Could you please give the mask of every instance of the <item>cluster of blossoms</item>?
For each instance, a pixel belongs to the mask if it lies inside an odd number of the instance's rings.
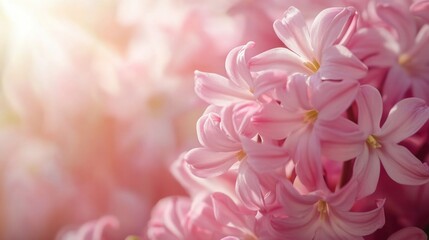
[[[275,33],[285,45],[260,52],[254,51],[257,41],[249,42],[230,51],[225,63],[226,74],[195,71],[195,93],[209,105],[196,124],[200,146],[182,154],[172,168],[178,180],[188,189],[190,197],[169,197],[160,201],[153,211],[147,234],[149,239],[353,239],[427,239],[424,229],[429,227],[429,214],[425,205],[429,199],[429,134],[427,122],[429,118],[429,36],[428,1],[394,1],[356,3],[349,1],[350,6],[324,8],[310,21],[297,7],[289,7],[273,25]]]

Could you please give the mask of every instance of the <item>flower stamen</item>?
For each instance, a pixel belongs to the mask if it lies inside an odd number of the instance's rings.
[[[317,203],[317,210],[320,214],[320,218],[325,219],[328,214],[328,206],[327,202],[323,200],[319,200]]]
[[[310,62],[306,62],[302,63],[313,73],[315,73],[319,70],[320,66],[319,62],[316,60],[314,59]]]
[[[238,161],[242,161],[247,155],[245,151],[243,150],[239,150],[241,151],[237,152],[235,156],[237,157]]]
[[[366,143],[372,148],[374,149],[381,148],[382,145],[381,145],[373,135],[369,135],[367,139],[366,138]]]
[[[318,111],[314,109],[312,110],[310,110],[305,113],[304,120],[305,123],[312,123],[317,119],[318,115]]]

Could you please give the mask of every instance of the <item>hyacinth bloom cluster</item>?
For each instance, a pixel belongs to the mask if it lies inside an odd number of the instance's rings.
[[[427,45],[429,41],[429,21],[421,12],[428,11],[428,1],[401,2],[397,1],[367,1],[363,4],[348,1],[340,7],[325,7],[310,18],[293,5],[273,22],[273,30],[283,45],[259,52],[254,50],[259,42],[251,41],[232,49],[226,58],[224,74],[200,71],[195,71],[195,93],[209,105],[197,122],[197,134],[200,146],[183,153],[172,167],[175,176],[189,192],[189,197],[171,197],[161,200],[153,211],[146,236],[150,239],[357,239],[427,239],[429,216],[426,205],[429,199],[428,105],[429,79],[429,57]]]

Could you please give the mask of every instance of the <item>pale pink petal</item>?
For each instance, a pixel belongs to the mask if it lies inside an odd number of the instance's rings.
[[[406,148],[400,145],[394,144],[383,143],[382,147],[377,151],[380,159],[384,168],[389,176],[391,178],[398,183],[402,184],[411,185],[419,185],[424,184],[429,182],[429,167],[427,163],[423,163],[418,159]]]
[[[357,16],[356,10],[352,7],[341,8],[339,7],[332,7],[334,8],[329,8],[322,11],[315,18],[311,27],[310,32],[312,42],[311,42],[317,57],[315,58],[320,59],[322,52],[330,46],[342,41],[342,39],[346,34],[349,30],[349,28],[353,29],[354,25],[352,24]]]
[[[278,201],[282,204],[284,208],[283,210],[286,216],[294,216],[299,217],[309,215],[313,212],[314,205],[320,200],[320,197],[313,195],[303,195],[298,192],[294,187],[291,182],[285,180],[277,185],[277,197]]]
[[[301,12],[295,7],[291,6],[287,10],[283,15],[283,18],[275,21],[274,24],[274,29],[277,35],[282,42],[290,49],[301,57],[303,57],[305,61],[312,61],[314,57],[313,54],[307,25],[303,16]]]
[[[331,121],[321,121],[317,129],[319,138],[321,139],[321,144],[322,154],[329,159],[343,161],[350,160],[354,158],[360,154],[363,150],[364,143],[365,137],[362,131],[360,131],[359,126],[353,122],[345,118],[341,117]]]
[[[186,235],[185,229],[183,227],[184,223],[184,219],[191,206],[191,202],[189,198],[185,197],[169,197],[159,201],[152,211],[151,218],[148,224],[148,230],[147,232],[150,239],[185,239]]]
[[[282,139],[286,138],[289,134],[298,128],[303,127],[303,117],[301,114],[291,113],[287,111],[276,103],[275,102],[264,105],[261,110],[252,117],[252,122],[257,130],[262,136],[266,136],[273,139]]]
[[[265,198],[266,196],[262,188],[261,181],[260,183],[258,175],[246,162],[242,162],[244,163],[240,164],[239,171],[236,182],[236,192],[242,202],[248,209],[256,211],[261,209],[265,207]]]
[[[344,186],[338,190],[333,194],[327,196],[326,200],[329,204],[330,205],[334,206],[336,210],[343,211],[348,211],[352,208],[356,201],[358,184],[356,180],[355,182],[353,179]]]
[[[228,225],[232,226],[238,229],[244,230],[246,229],[253,230],[254,226],[256,212],[251,211],[247,209],[239,209],[235,203],[234,203],[230,197],[225,194],[221,193],[213,193],[211,197],[213,202],[213,207],[214,213],[216,220],[222,223],[228,223]]]
[[[216,74],[210,73],[206,73],[198,71],[195,71],[195,91],[198,96],[202,99],[208,103],[221,106],[227,105],[232,102],[247,100],[253,100],[254,98],[252,93],[248,90],[242,88],[238,86],[230,80],[222,76]]]
[[[248,58],[247,54],[247,50],[254,46],[254,42],[248,42],[246,45],[237,47],[230,51],[226,59],[225,68],[230,79],[232,81],[238,86],[243,89],[254,89],[252,77],[250,73],[249,67],[247,62]]]
[[[305,73],[309,74],[312,72],[303,64],[303,60],[296,54],[290,50],[285,48],[280,48],[276,48],[270,49],[253,57],[249,61],[249,65],[250,69],[254,72],[270,70],[276,70],[284,72],[288,74],[299,73]]]
[[[413,14],[422,18],[428,23],[429,21],[429,15],[427,14],[429,11],[429,1],[427,0],[417,0],[410,6],[410,10]]]
[[[415,240],[426,240],[429,238],[428,237],[425,232],[421,229],[417,227],[406,227],[402,229],[401,229],[389,236],[390,237],[386,240],[408,240],[412,239]]]
[[[367,66],[358,59],[350,50],[343,46],[337,45],[326,48],[322,55],[321,64],[320,68],[318,71],[322,80],[355,80],[360,79],[366,76],[367,72]]]
[[[376,151],[369,149],[365,144],[361,144],[365,146],[364,147],[363,151],[355,160],[353,171],[353,178],[358,182],[359,186],[358,190],[357,198],[360,199],[374,193],[378,184],[380,173],[380,161]]]
[[[374,134],[378,134],[380,130],[380,123],[383,110],[382,98],[378,90],[370,85],[362,85],[356,99],[356,101],[358,108],[358,123],[365,135]]]
[[[294,132],[286,139],[285,146],[291,154],[291,157],[296,164],[295,170],[297,175],[302,183],[311,191],[317,189],[326,189],[326,184],[323,177],[323,170],[321,160],[321,149],[319,140],[316,135],[311,129],[310,127],[306,127]]]
[[[311,110],[313,107],[310,102],[309,95],[309,87],[306,75],[299,74],[295,74],[290,76],[286,87],[285,92],[278,90],[279,94],[280,94],[279,98],[283,106],[290,111],[298,112],[303,109],[306,110]]]
[[[401,101],[394,106],[391,110],[383,126],[382,126],[380,134],[378,136],[383,142],[387,142],[398,143],[407,138],[415,133],[428,121],[429,117],[429,108],[425,101],[419,98],[408,98]]]
[[[408,9],[403,9],[396,5],[390,4],[384,3],[386,4],[379,4],[376,9],[378,14],[380,18],[390,25],[395,29],[397,33],[398,41],[401,47],[401,50],[405,50],[412,46],[414,42],[414,38],[417,32],[417,27],[413,18],[412,15],[408,14]]]
[[[318,119],[325,120],[332,120],[337,118],[347,110],[355,99],[359,89],[359,83],[355,81],[347,81],[335,82],[327,81],[321,83],[318,87],[313,93],[311,101],[313,106],[318,112]]]
[[[206,147],[220,151],[224,152],[233,151],[240,148],[241,144],[237,141],[229,137],[225,131],[221,127],[221,122],[223,122],[217,113],[207,113],[200,117],[197,123],[197,129],[198,139],[201,144]]]
[[[222,152],[205,148],[194,148],[185,154],[184,158],[186,162],[190,165],[191,172],[197,176],[205,178],[218,176],[228,171],[231,166],[239,160],[237,156],[239,150],[236,152]]]
[[[274,171],[280,167],[285,166],[289,160],[289,155],[285,148],[272,145],[268,143],[258,143],[253,141],[249,139],[243,138],[241,142],[243,146],[244,151],[247,155],[247,162],[255,171],[259,172],[263,172]]]
[[[370,234],[374,232],[378,229],[384,226],[385,222],[384,207],[384,200],[380,200],[377,204],[377,208],[367,212],[354,212],[337,210],[336,208],[331,208],[330,216],[336,219],[332,221],[334,224],[339,226],[339,227],[344,233],[362,237]]]
[[[258,98],[262,95],[270,91],[282,86],[285,86],[287,82],[287,76],[285,73],[277,72],[262,72],[257,76],[256,76],[254,81],[255,87],[255,89],[254,94],[256,98]]]
[[[286,216],[282,218],[274,218],[271,223],[273,228],[284,238],[302,240],[309,239],[313,239],[315,233],[318,227],[319,216],[314,206],[320,198],[315,195],[302,195],[295,189],[291,183],[287,181],[284,181],[277,186],[277,194],[278,200],[283,207],[282,210]]]
[[[240,136],[244,136],[250,138],[256,135],[256,131],[251,124],[251,118],[255,112],[259,111],[260,105],[256,102],[246,101],[248,102],[235,103],[223,108],[221,111],[222,120],[221,125],[223,131],[232,139],[237,143],[235,144],[240,144]],[[232,146],[235,145],[228,143]]]

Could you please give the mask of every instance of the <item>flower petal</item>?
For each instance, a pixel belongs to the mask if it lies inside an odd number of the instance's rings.
[[[331,222],[336,224],[343,231],[348,234],[362,237],[370,234],[374,232],[378,229],[384,226],[385,222],[384,205],[384,200],[382,200],[377,203],[377,208],[367,212],[360,212],[340,211],[334,208],[330,210],[332,210],[330,213],[333,218],[335,218]]]
[[[321,121],[317,129],[319,138],[321,139],[322,153],[327,158],[334,160],[344,161],[352,159],[359,155],[363,150],[365,138],[363,132],[359,129],[358,125],[351,121],[345,118],[341,117],[331,121]]]
[[[319,13],[314,20],[310,30],[311,42],[317,57],[319,60],[323,51],[330,46],[342,41],[342,39],[346,34],[349,30],[349,28],[354,29],[354,24],[351,23],[355,22],[357,15],[356,10],[352,7],[332,7],[324,10]]]
[[[415,227],[406,227],[402,229],[401,229],[398,231],[389,236],[390,237],[386,240],[407,240],[411,239],[416,240],[427,240],[428,238],[426,234],[422,229]]]
[[[376,10],[379,17],[384,21],[390,25],[397,31],[398,41],[401,47],[401,50],[405,50],[412,46],[414,42],[414,38],[417,32],[417,27],[415,21],[411,15],[407,13],[408,9],[401,8],[397,5],[384,3],[377,5]]]
[[[299,73],[305,73],[309,74],[312,72],[303,64],[303,60],[295,53],[288,49],[279,47],[280,48],[276,48],[270,49],[253,57],[249,61],[249,66],[251,71],[255,72],[262,71],[266,71],[267,69],[279,71],[284,72],[288,74]]]
[[[195,91],[198,96],[203,100],[210,104],[213,104],[218,106],[222,106],[230,104],[232,102],[247,100],[253,100],[254,98],[253,94],[248,90],[239,87],[235,83],[228,79],[224,77],[217,74],[195,71]]]
[[[361,86],[360,90],[357,96],[356,101],[358,108],[358,123],[362,130],[367,136],[371,134],[378,134],[380,131],[380,123],[383,110],[382,98],[380,94],[377,89],[369,85]]]
[[[397,103],[391,110],[383,126],[382,126],[380,134],[378,135],[381,141],[385,142],[398,143],[403,140],[407,138],[415,133],[428,121],[429,117],[429,107],[423,99],[417,98],[407,98]]]
[[[424,184],[429,182],[429,166],[425,163],[421,163],[408,149],[403,146],[395,144],[383,144],[379,151],[377,151],[380,159],[384,168],[389,176],[391,178],[398,183],[402,184],[411,185],[419,185]]]
[[[228,171],[231,166],[238,161],[237,153],[233,152],[222,152],[205,148],[194,148],[185,154],[184,159],[188,163],[193,174],[199,177],[206,178],[218,176]]]
[[[320,69],[318,70],[321,80],[355,80],[360,79],[366,76],[367,72],[367,66],[358,59],[350,50],[343,46],[337,45],[326,48],[322,54]]]
[[[291,5],[283,15],[282,19],[276,20],[273,25],[276,33],[280,40],[290,49],[301,57],[306,61],[312,61],[314,57],[313,55],[308,28],[305,21],[304,17],[300,11]]]
[[[347,110],[355,99],[359,89],[359,83],[356,81],[347,81],[335,82],[327,81],[321,83],[313,93],[311,101],[314,108],[318,110],[318,119],[325,120],[332,120],[337,118]]]
[[[359,186],[357,197],[357,199],[360,199],[374,193],[378,184],[380,173],[380,161],[376,151],[370,149],[364,145],[364,149],[361,155],[358,156],[355,160],[353,171],[353,178],[358,182]]]
[[[246,160],[249,165],[258,172],[268,172],[272,171],[273,172],[280,167],[284,166],[288,163],[289,159],[289,155],[285,148],[277,146],[272,145],[266,142],[260,143],[255,142],[249,139],[242,138],[243,149],[247,156]]]
[[[283,108],[275,102],[273,102],[263,106],[259,112],[255,113],[251,120],[254,126],[261,135],[268,137],[272,139],[283,139],[287,137],[290,133],[299,128],[303,126],[303,115],[295,113],[291,113]]]
[[[243,89],[252,89],[254,88],[253,84],[253,80],[251,75],[247,61],[248,59],[247,50],[254,46],[254,42],[249,42],[245,45],[237,47],[230,51],[226,59],[225,64],[225,68],[230,79],[232,81],[238,86]]]

